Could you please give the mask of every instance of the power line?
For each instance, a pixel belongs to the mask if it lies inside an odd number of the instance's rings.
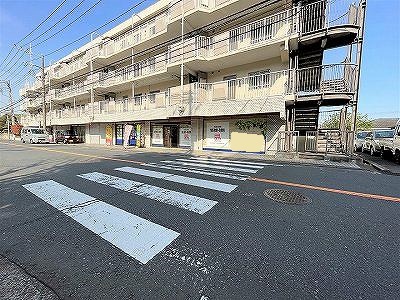
[[[32,47],[35,47],[47,41],[55,36],[59,33],[61,32],[70,26],[78,20],[88,13],[102,1],[104,0],[98,0],[97,2],[84,12],[72,21],[55,33],[49,37],[33,45]]]
[[[37,36],[29,42],[23,45],[23,47],[26,46],[40,38],[40,37],[44,35],[50,31],[54,28],[62,21],[70,15],[78,8],[82,5],[85,0],[82,0],[66,14],[60,19],[45,31],[43,32],[38,36]]]
[[[110,24],[121,18],[121,17],[125,15],[129,12],[136,8],[148,0],[143,0],[141,1],[130,8],[113,19],[107,22],[93,30],[77,39],[55,50],[44,55],[46,57],[53,54],[58,52],[69,46],[74,44],[79,41],[89,36],[93,33],[94,33],[98,30],[101,29]],[[32,60],[35,60],[40,59],[40,57],[37,57]]]
[[[0,67],[5,63],[7,59],[12,52],[13,47],[14,48],[25,39],[38,29],[49,19],[64,5],[67,0],[63,0],[46,18],[29,33],[16,43],[14,45],[10,50],[5,59],[1,62]],[[12,61],[19,52],[20,50],[19,48],[16,53],[10,61]]]

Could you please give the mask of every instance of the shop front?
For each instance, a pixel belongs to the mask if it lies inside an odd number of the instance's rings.
[[[139,147],[143,146],[143,138],[142,131],[143,125],[140,123],[118,123],[120,124],[115,124],[115,144],[118,145],[122,145],[126,144],[128,146],[134,146]],[[127,139],[127,143],[123,143],[126,141]]]
[[[158,123],[152,123],[151,126],[151,146],[156,147],[160,147],[175,148],[179,147],[186,148],[191,148],[191,125],[187,123],[168,123],[164,124]]]

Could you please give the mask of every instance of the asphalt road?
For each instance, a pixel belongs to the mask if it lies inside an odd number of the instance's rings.
[[[37,145],[29,146],[0,144],[0,254],[16,264],[64,299],[374,299],[398,299],[400,294],[399,264],[400,234],[400,178],[363,169],[352,169],[263,162],[247,159],[217,160],[195,160],[190,155],[112,150],[71,145]],[[263,195],[265,189],[280,189],[297,192],[311,200],[308,204],[292,205],[273,201]],[[130,173],[115,169],[131,166]]]

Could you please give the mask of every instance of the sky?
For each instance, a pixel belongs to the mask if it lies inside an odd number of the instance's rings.
[[[392,117],[400,117],[400,42],[399,38],[400,26],[400,0],[368,0],[367,6],[366,29],[362,61],[359,112],[366,114],[371,118]],[[96,6],[78,21],[46,42],[32,48],[33,58],[48,53],[80,37],[102,25],[138,3],[138,0],[85,0],[72,16],[65,20],[46,35],[33,42],[35,44],[63,27],[93,5],[99,2]],[[64,0],[0,0],[0,63],[6,57],[11,47],[38,25]],[[67,0],[57,13],[30,36],[22,42],[27,44],[57,21],[81,1],[79,0]],[[59,59],[89,41],[90,37],[86,38],[46,58],[46,65]],[[133,13],[141,10],[155,2],[155,0],[147,0],[133,11],[97,32],[101,34],[127,19]],[[5,74],[0,73],[0,80],[8,79],[17,82],[20,77],[13,73],[24,59],[28,61],[29,57],[26,53],[14,68]],[[340,52],[331,51],[326,53],[324,61],[330,63],[340,63]],[[0,108],[4,106],[8,100],[4,95],[0,100]],[[13,87],[15,91],[14,98],[18,98],[18,90],[21,84]],[[39,65],[41,60],[36,60],[35,64]],[[9,64],[6,70],[13,65]],[[26,73],[23,71],[20,76]]]

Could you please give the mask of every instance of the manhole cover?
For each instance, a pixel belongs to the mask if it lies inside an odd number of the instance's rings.
[[[311,202],[311,200],[307,197],[299,193],[293,191],[278,189],[269,189],[264,191],[264,194],[266,197],[278,202],[288,204],[306,204]]]

